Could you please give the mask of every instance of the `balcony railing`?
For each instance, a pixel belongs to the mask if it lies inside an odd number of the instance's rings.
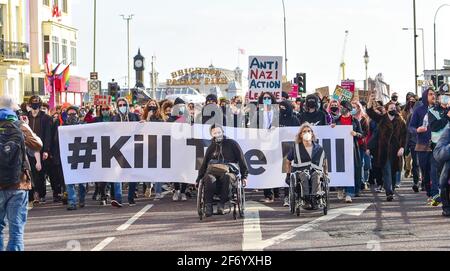
[[[1,58],[5,61],[20,60],[29,60],[29,45],[25,43],[15,42],[5,41],[0,39],[0,54]]]

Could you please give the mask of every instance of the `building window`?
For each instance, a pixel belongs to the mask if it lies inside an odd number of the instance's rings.
[[[62,0],[62,12],[67,13],[68,13],[68,0]]]
[[[48,6],[50,6],[50,0],[43,0],[43,5]]]
[[[77,53],[76,42],[73,42],[72,40],[71,45],[71,61],[73,66],[77,66]]]
[[[66,39],[62,39],[62,63],[65,65],[67,65],[68,56],[67,53],[68,53],[67,48],[68,50],[67,45],[67,41]]]
[[[43,51],[44,55],[43,59],[46,59],[47,55],[50,54],[50,36],[46,35],[44,37],[44,48],[43,46],[44,50]]]
[[[53,36],[52,39],[52,55],[53,63],[59,63],[59,38]]]

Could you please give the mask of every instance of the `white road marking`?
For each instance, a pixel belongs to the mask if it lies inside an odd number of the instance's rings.
[[[244,227],[243,250],[246,251],[263,251],[265,248],[282,243],[295,237],[298,233],[311,231],[317,228],[320,224],[331,221],[342,215],[357,216],[361,216],[372,204],[363,204],[332,210],[330,210],[328,215],[319,218],[311,222],[285,233],[267,240],[262,240],[261,228],[260,227],[259,210],[250,210],[248,214],[250,220],[244,222]],[[248,228],[246,232],[246,224]]]
[[[125,223],[116,229],[116,231],[124,231],[126,230],[143,215],[155,205],[151,204],[146,206]],[[101,251],[113,241],[117,238],[115,237],[108,237],[100,243],[93,249],[90,251]]]
[[[262,236],[259,213],[261,211],[274,211],[274,209],[266,206],[262,204],[255,202],[248,202],[245,212],[244,223],[243,247],[243,251],[247,251],[258,250]]]
[[[107,238],[100,243],[94,248],[90,251],[101,251],[113,241],[117,238],[113,237],[110,237],[108,238]]]
[[[117,231],[124,231],[126,230],[135,222],[143,215],[155,205],[150,204],[145,207],[130,219],[125,223],[119,227],[118,226]]]

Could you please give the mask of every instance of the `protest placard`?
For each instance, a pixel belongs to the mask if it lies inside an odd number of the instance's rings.
[[[250,102],[254,102],[257,101],[260,95],[265,92],[271,92],[279,102],[282,98],[282,68],[283,62],[282,57],[272,56],[249,56],[249,90],[247,96]]]

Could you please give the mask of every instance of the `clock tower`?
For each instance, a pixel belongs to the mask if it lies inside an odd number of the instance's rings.
[[[134,69],[136,72],[136,87],[140,88],[144,88],[144,69],[145,71],[144,63],[145,59],[141,54],[141,52],[139,48],[138,53],[134,58]]]

